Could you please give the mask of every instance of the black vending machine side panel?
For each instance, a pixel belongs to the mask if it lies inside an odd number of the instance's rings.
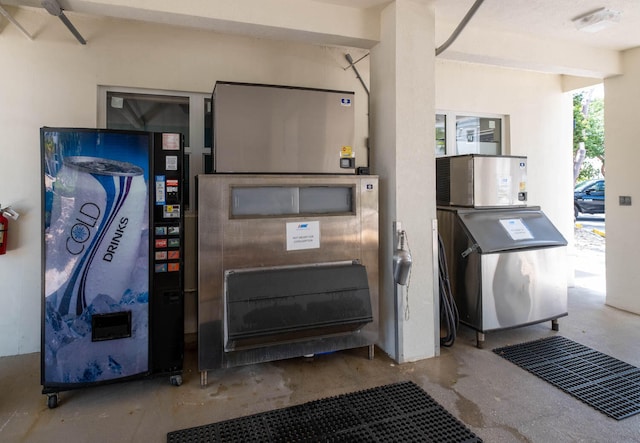
[[[183,168],[183,135],[178,133],[154,133],[154,145],[153,160],[154,172],[151,201],[153,207],[152,214],[151,269],[151,306],[150,325],[151,369],[154,374],[173,374],[182,372],[184,356],[184,293],[183,289],[184,243],[184,222],[183,191],[184,185]]]

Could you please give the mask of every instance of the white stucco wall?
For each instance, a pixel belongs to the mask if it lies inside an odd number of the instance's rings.
[[[606,180],[606,196],[605,204],[607,213],[606,240],[606,303],[611,306],[635,313],[640,315],[640,277],[637,254],[640,243],[637,226],[640,215],[640,194],[637,183],[638,169],[640,162],[640,151],[638,147],[638,103],[640,99],[640,48],[624,51],[622,56],[624,75],[605,80]],[[619,196],[632,196],[632,206],[619,206]]]

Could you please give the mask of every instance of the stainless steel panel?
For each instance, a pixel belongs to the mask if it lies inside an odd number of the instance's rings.
[[[526,157],[514,157],[474,156],[475,165],[473,169],[474,177],[474,207],[510,206],[523,206],[527,202],[518,200],[518,195],[521,191],[526,192]]]
[[[228,192],[224,193],[224,188],[208,185],[202,181],[204,176],[197,176],[198,188],[197,205],[198,209],[197,232],[198,264],[198,349],[208,349],[208,352],[199,352],[199,368],[217,368],[222,360],[222,346],[216,344],[222,341],[221,331],[223,315],[223,291],[214,289],[221,287],[224,281],[223,262],[220,253],[222,249],[224,224],[229,215],[221,210],[217,211],[213,208],[221,208],[223,204],[229,205],[229,199]]]
[[[567,246],[567,241],[541,210],[536,207],[482,210],[470,209],[460,209],[457,213],[470,236],[478,246],[481,253],[492,253],[517,249],[563,246]]]
[[[342,148],[346,146],[353,148],[355,127],[354,106],[354,92],[335,91],[264,85],[217,82],[213,94],[214,171],[220,173],[323,173],[336,174],[355,173],[355,167],[341,168],[340,163]]]
[[[498,253],[485,254],[475,250],[464,257],[462,252],[469,252],[476,242],[470,236],[458,214],[476,211],[486,214],[504,212],[504,210],[472,209],[467,208],[439,207],[437,212],[439,232],[443,239],[452,290],[462,322],[481,332],[524,325],[562,317],[567,314],[566,248],[562,246],[525,249],[513,249]]]
[[[450,170],[449,175],[449,195],[450,199],[447,203],[452,205],[467,206],[474,206],[474,161],[472,156],[461,156],[459,157],[452,157],[448,158]]]
[[[567,314],[566,247],[555,247],[502,253],[481,255],[482,303],[482,322],[479,329],[485,331],[505,328],[544,321]]]
[[[450,165],[449,182],[449,201],[440,203],[458,206],[481,207],[495,207],[526,206],[526,200],[520,200],[524,196],[526,199],[527,185],[527,157],[514,156],[462,155],[449,157],[444,160],[437,160]]]
[[[375,344],[378,334],[378,180],[377,176],[319,175],[233,175],[214,174],[198,176],[198,339],[199,369],[203,371],[240,364],[264,361]],[[269,346],[264,348],[229,352],[224,352],[224,274],[226,270],[277,267],[341,262],[357,260],[366,267],[374,321],[357,332],[331,337],[317,337],[312,340]],[[320,214],[280,217],[230,218],[230,189],[234,186],[317,186],[353,186],[355,194],[355,214],[328,215]],[[320,247],[316,249],[286,250],[286,223],[319,220],[320,230]]]

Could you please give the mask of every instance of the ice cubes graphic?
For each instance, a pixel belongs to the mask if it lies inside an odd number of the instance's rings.
[[[112,373],[120,375],[121,373],[122,375],[122,366],[114,359],[110,356],[109,357],[109,369],[110,369]]]
[[[128,290],[119,302],[104,294],[98,295],[80,316],[65,320],[57,313],[54,297],[51,302],[47,296],[45,307],[45,384],[83,384],[110,380],[144,373],[148,371],[148,348],[149,344],[148,325],[148,292],[135,293]],[[101,341],[92,341],[91,320],[93,315],[118,312],[131,311],[131,337]]]
[[[88,363],[84,370],[83,375],[78,381],[83,382],[93,382],[98,380],[103,371],[98,361],[93,361]]]

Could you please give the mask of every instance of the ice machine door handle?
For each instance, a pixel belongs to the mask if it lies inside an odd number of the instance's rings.
[[[465,258],[473,252],[478,249],[479,245],[476,243],[474,243],[474,244],[462,252],[461,255],[464,259]]]

